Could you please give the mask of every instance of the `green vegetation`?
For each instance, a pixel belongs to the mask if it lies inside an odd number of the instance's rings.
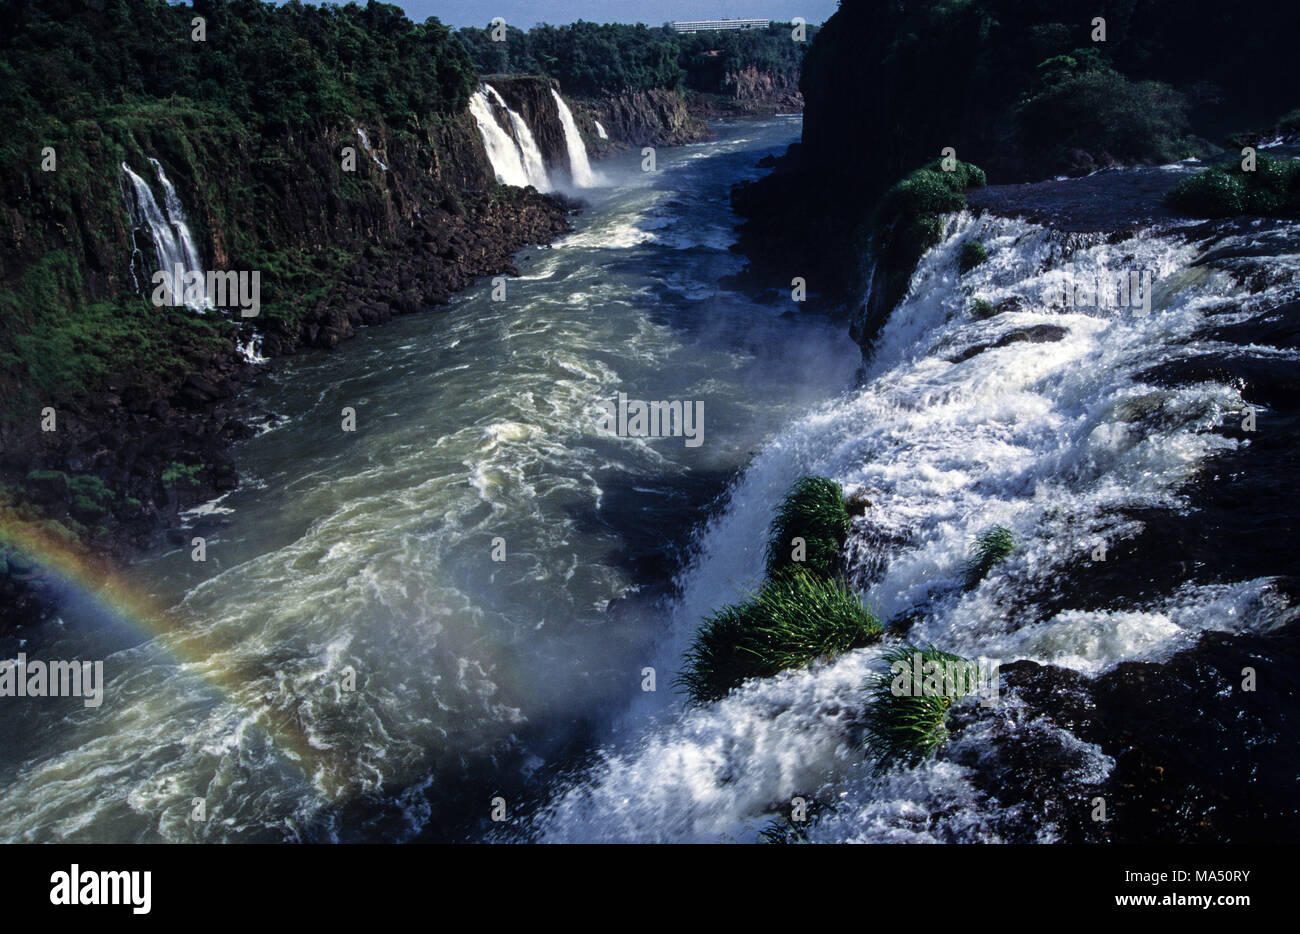
[[[882,630],[879,622],[845,584],[793,566],[781,570],[766,581],[755,595],[742,604],[726,607],[707,618],[686,658],[688,668],[677,680],[697,703],[719,699],[748,678],[771,676],[783,670],[800,667],[820,657],[838,654],[880,639]]]
[[[1280,217],[1300,217],[1300,161],[1278,160],[1260,154],[1256,158],[1255,171],[1244,171],[1238,162],[1212,167],[1180,181],[1165,197],[1170,206],[1193,216],[1215,218],[1245,215]]]
[[[927,249],[937,244],[943,236],[942,215],[965,207],[964,193],[968,188],[985,186],[985,173],[973,164],[957,161],[952,171],[945,171],[939,159],[899,180],[885,195],[876,215],[878,253],[886,269],[886,302],[890,308],[901,298],[917,262]]]
[[[980,298],[974,298],[971,303],[971,314],[978,319],[988,319],[998,314],[996,306],[986,299]]]
[[[1003,526],[997,525],[986,530],[978,536],[973,546],[965,568],[965,584],[969,588],[976,586],[989,572],[993,567],[1005,559],[1015,549],[1015,541],[1012,532]]]
[[[50,132],[72,114],[92,123],[105,106],[124,101],[164,101],[172,99],[220,108],[265,136],[293,128],[375,118],[394,125],[413,125],[427,112],[458,113],[464,109],[477,76],[465,50],[435,18],[413,24],[397,6],[379,3],[316,6],[302,3],[275,4],[248,0],[199,4],[199,8],[153,0],[114,0],[100,4],[5,4],[0,33],[0,77],[7,90],[0,107],[11,148],[23,141],[50,141]],[[193,41],[191,20],[197,13],[206,19],[206,41]],[[11,158],[3,158],[0,167],[11,168]]]
[[[895,763],[911,765],[932,754],[948,737],[946,720],[949,709],[973,687],[971,673],[975,665],[961,656],[941,651],[932,645],[924,647],[904,643],[881,656],[886,671],[875,678],[872,693],[873,698],[866,720],[868,743],[881,768]]]
[[[959,271],[964,274],[987,260],[988,255],[987,250],[981,242],[974,240],[968,240],[963,246],[959,258]]]
[[[81,304],[79,269],[65,252],[50,252],[10,284],[0,288],[0,317],[7,325],[0,337],[0,393],[49,404],[81,397],[122,373],[147,382],[180,380],[190,354],[210,353],[228,344],[235,326],[215,317],[199,317],[187,312],[154,308],[147,299],[127,292],[100,302]],[[15,417],[15,407],[5,407],[3,418]],[[76,309],[72,314],[49,313],[62,308]]]
[[[308,146],[334,133],[352,139],[356,123],[382,126],[389,145],[428,146],[449,122],[460,119],[478,76],[463,46],[435,18],[415,25],[395,6],[379,3],[328,6],[248,0],[183,6],[156,0],[111,0],[105,3],[19,4],[0,0],[0,116],[7,130],[0,142],[0,195],[17,210],[0,296],[0,398],[59,405],[124,382],[164,388],[181,380],[194,362],[231,345],[235,328],[219,316],[163,311],[131,293],[119,165],[124,161],[144,172],[148,155],[161,161],[182,194],[196,240],[223,250],[229,267],[262,270],[264,320],[291,317],[319,296],[351,255],[339,248],[307,252],[284,210],[284,192],[295,178],[329,174],[327,167],[303,162]],[[382,202],[382,182],[361,171],[323,194],[332,216],[344,210],[372,217]],[[193,41],[191,19],[205,17],[206,41]],[[47,146],[58,156],[54,171],[41,170]],[[6,419],[24,406],[4,405]]]
[[[767,574],[771,575],[794,562],[795,538],[803,538],[803,566],[816,574],[830,577],[838,567],[840,552],[850,527],[850,517],[846,507],[842,488],[837,482],[824,477],[809,476],[800,479],[779,507],[773,522],[766,557]]]
[[[770,75],[777,86],[796,87],[805,43],[792,42],[789,25],[776,24],[765,30],[679,34],[670,28],[620,24],[599,24],[580,21],[566,26],[539,25],[527,32],[508,26],[504,42],[493,42],[490,28],[465,27],[455,32],[481,74],[541,74],[557,79],[566,93],[589,96],[655,89],[688,89],[723,94],[734,76],[748,68]],[[816,34],[816,27],[808,28],[809,39]]]
[[[1084,48],[1047,59],[1039,65],[1032,92],[1017,106],[1014,114],[1021,146],[1051,168],[1087,168],[1093,157],[1083,166],[1072,165],[1071,151],[1087,151],[1125,164],[1166,163],[1205,152],[1204,148],[1189,138],[1188,99],[1168,85],[1157,81],[1132,81],[1105,61],[1097,48]]]
[[[161,476],[162,483],[168,487],[175,487],[184,484],[191,486],[198,486],[197,474],[205,468],[203,464],[187,465],[173,461],[163,472]]]

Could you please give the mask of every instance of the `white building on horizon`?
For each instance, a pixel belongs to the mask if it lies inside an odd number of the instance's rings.
[[[755,19],[731,19],[688,21],[674,22],[670,24],[675,31],[685,33],[708,31],[716,31],[750,29],[765,29],[772,23],[769,19]]]

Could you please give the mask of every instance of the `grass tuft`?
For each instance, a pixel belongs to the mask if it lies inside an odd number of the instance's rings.
[[[1255,172],[1246,172],[1236,163],[1212,167],[1182,180],[1166,195],[1166,202],[1175,209],[1197,217],[1217,218],[1247,215],[1278,217],[1300,217],[1300,161],[1277,160],[1261,154],[1257,156]]]
[[[1015,549],[1015,541],[1011,531],[999,525],[988,529],[978,536],[972,548],[965,570],[965,583],[968,588],[976,586],[994,566],[1004,560]]]
[[[988,257],[987,250],[983,244],[976,240],[968,240],[963,246],[959,258],[959,269],[962,274],[967,272],[986,261]]]
[[[748,601],[720,609],[705,620],[685,658],[687,667],[675,682],[698,704],[719,699],[748,678],[772,676],[781,671],[803,666],[819,658],[862,647],[881,638],[881,623],[842,581],[818,576],[794,565],[777,571]]]
[[[770,530],[771,534],[766,554],[766,571],[771,576],[782,568],[797,564],[822,576],[831,576],[838,568],[841,550],[850,527],[851,520],[840,484],[825,477],[807,476],[797,482],[778,509]],[[794,538],[804,539],[804,553],[802,563],[794,560]]]
[[[971,188],[983,187],[986,183],[985,173],[974,164],[958,161],[953,171],[943,171],[941,160],[936,160],[906,176],[891,187],[882,198],[875,219],[879,256],[885,265],[885,304],[892,308],[904,295],[912,273],[922,255],[943,238],[943,214],[960,210],[966,205],[964,192]]]
[[[970,685],[964,674],[973,663],[961,656],[941,651],[932,645],[922,647],[905,642],[881,657],[886,670],[875,678],[872,691],[873,700],[866,718],[866,732],[869,745],[880,767],[895,763],[911,765],[933,754],[948,738],[946,719],[948,710],[967,693]]]

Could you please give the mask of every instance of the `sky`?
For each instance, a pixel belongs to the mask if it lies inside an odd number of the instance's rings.
[[[411,19],[419,23],[431,15],[452,26],[485,25],[495,17],[503,17],[508,24],[525,30],[540,22],[562,25],[580,19],[596,22],[644,23],[654,26],[677,20],[724,18],[764,18],[787,22],[800,15],[809,23],[821,23],[836,11],[838,0],[387,0],[403,8]]]

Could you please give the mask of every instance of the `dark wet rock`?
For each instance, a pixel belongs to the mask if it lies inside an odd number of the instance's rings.
[[[968,348],[952,359],[953,363],[965,361],[989,349],[1002,347],[1021,342],[1040,343],[1056,342],[1063,339],[1068,329],[1062,326],[1049,324],[1042,324],[1015,329],[991,343],[978,345]]]
[[[1180,216],[1163,204],[1163,197],[1179,180],[1200,166],[1190,166],[1177,170],[1151,167],[1101,170],[1085,177],[1010,185],[992,185],[967,192],[969,205],[1003,216],[1018,217],[1064,232],[1128,232]]]
[[[969,762],[975,783],[1004,806],[1022,808],[1005,830],[1013,839],[1032,840],[1049,822],[1067,842],[1280,842],[1293,840],[1300,831],[1300,799],[1295,793],[1298,764],[1294,735],[1300,727],[1300,629],[1294,624],[1274,633],[1206,633],[1197,644],[1163,663],[1125,662],[1095,679],[1058,667],[1020,661],[1002,667],[1000,687],[1024,707],[962,708],[953,714],[956,729],[969,729],[977,723],[992,724],[992,737],[980,760]],[[1096,746],[1114,764],[1103,778],[1087,767],[1084,754],[1069,736]],[[1106,822],[1093,821],[1094,798],[1106,801]],[[1249,670],[1254,671],[1254,690],[1244,689]],[[1067,731],[1067,735],[1043,728],[1045,723]]]
[[[1252,356],[1244,354],[1208,354],[1186,359],[1174,360],[1141,373],[1141,379],[1160,385],[1175,386],[1211,380],[1237,387],[1247,402],[1278,410],[1291,410],[1300,404],[1300,368],[1293,359]]]
[[[1255,344],[1287,349],[1300,349],[1300,300],[1274,307],[1243,322],[1210,328],[1198,335],[1204,339],[1242,344]]]

